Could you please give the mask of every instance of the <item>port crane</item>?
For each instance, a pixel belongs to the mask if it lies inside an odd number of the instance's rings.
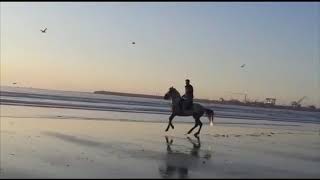
[[[307,97],[305,96],[304,96],[297,101],[294,101],[290,104],[295,108],[300,108],[301,106],[301,102]]]

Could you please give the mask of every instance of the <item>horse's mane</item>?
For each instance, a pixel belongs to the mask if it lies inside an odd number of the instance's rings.
[[[177,95],[178,93],[179,97],[181,97],[180,93],[177,91],[179,90],[177,90],[173,87],[170,88],[172,92],[173,90]]]

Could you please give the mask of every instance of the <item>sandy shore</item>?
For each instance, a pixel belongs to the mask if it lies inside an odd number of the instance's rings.
[[[284,127],[276,128],[270,127],[226,125],[220,124],[210,127],[206,120],[198,140],[193,135],[187,136],[185,134],[193,124],[175,123],[175,129],[165,133],[166,123],[128,122],[114,121],[76,120],[44,118],[27,118],[1,117],[1,161],[0,178],[169,178],[275,178],[320,178],[320,132],[305,130],[291,130]]]

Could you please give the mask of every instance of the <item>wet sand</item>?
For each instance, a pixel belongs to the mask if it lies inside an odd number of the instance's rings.
[[[282,127],[236,126],[238,125],[228,126],[221,124],[210,127],[207,121],[203,121],[204,125],[199,139],[195,138],[192,134],[188,136],[184,134],[191,128],[193,124],[174,123],[175,129],[165,133],[166,123],[131,122],[91,120],[77,120],[42,118],[19,118],[1,117],[1,161],[0,178],[320,178],[320,136],[319,132],[308,130],[293,130]]]

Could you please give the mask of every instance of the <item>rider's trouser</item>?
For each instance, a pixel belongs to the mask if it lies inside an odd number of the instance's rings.
[[[182,102],[181,101],[183,110],[190,109],[192,105],[193,101],[191,98],[184,98]]]

